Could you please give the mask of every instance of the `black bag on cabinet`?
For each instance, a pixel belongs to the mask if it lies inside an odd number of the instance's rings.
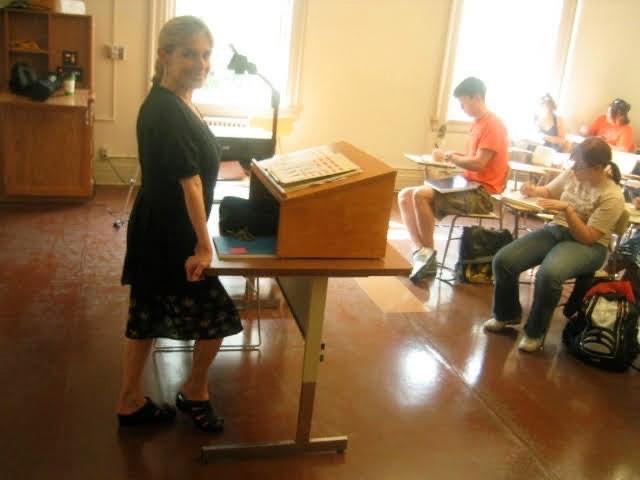
[[[33,68],[26,63],[18,62],[12,67],[9,85],[12,93],[29,97],[33,100],[44,101],[48,99],[59,86],[59,83],[54,75],[48,79],[39,80]]]
[[[29,89],[38,81],[37,76],[33,68],[27,64],[22,62],[17,62],[12,66],[11,71],[9,85],[10,91],[15,94],[22,95],[28,95]]]

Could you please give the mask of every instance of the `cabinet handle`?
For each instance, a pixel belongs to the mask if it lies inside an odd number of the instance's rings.
[[[86,113],[86,117],[85,122],[87,126],[93,126],[94,116],[94,102],[95,101],[91,100],[88,103],[88,107]]]

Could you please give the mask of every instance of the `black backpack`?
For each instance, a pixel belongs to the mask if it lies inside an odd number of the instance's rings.
[[[505,229],[501,230],[489,229],[479,226],[464,226],[460,244],[458,261],[455,266],[456,281],[463,283],[492,283],[492,260],[494,255],[503,247],[513,240],[511,232]]]
[[[638,312],[634,304],[629,301],[626,296],[620,293],[598,293],[591,295],[587,293],[580,311],[577,316],[566,324],[562,334],[563,342],[570,353],[586,363],[603,369],[621,372],[627,370],[633,362],[640,350],[638,342]]]
[[[257,199],[246,199],[238,197],[227,196],[222,199],[219,209],[219,230],[221,235],[230,235],[242,239],[249,240],[256,236],[270,236],[276,234],[278,227],[279,207],[277,201],[271,197],[264,197]]]

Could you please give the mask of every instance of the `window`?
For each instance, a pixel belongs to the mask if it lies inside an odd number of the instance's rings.
[[[511,136],[529,131],[541,96],[548,91],[558,100],[564,68],[566,62],[575,10],[575,0],[459,0],[454,2],[448,48],[448,70],[442,75],[445,88],[441,88],[439,120],[446,120],[450,122],[470,121],[451,94],[458,83],[468,76],[475,76],[483,80],[487,86],[487,105],[505,121]]]
[[[160,15],[160,24],[174,16],[193,15],[205,21],[213,33],[214,45],[210,75],[203,88],[194,92],[194,100],[207,115],[244,115],[250,113],[271,111],[271,90],[262,79],[255,75],[237,75],[226,68],[233,53],[230,45],[256,65],[260,73],[271,82],[281,95],[280,107],[284,110],[290,110],[295,106],[305,4],[304,0],[164,0],[164,15]]]

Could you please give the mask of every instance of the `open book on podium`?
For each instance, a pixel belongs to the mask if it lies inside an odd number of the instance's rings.
[[[264,160],[257,165],[270,176],[276,186],[283,192],[289,192],[306,188],[310,186],[337,180],[361,171],[360,167],[351,161],[341,153],[332,151],[328,146],[319,146],[283,155],[276,156],[270,159]]]
[[[383,258],[386,251],[388,225],[393,200],[396,171],[383,162],[345,142],[339,142],[334,144],[316,148],[333,159],[346,160],[349,171],[338,172],[329,177],[308,178],[302,187],[287,190],[274,178],[273,169],[270,170],[270,160],[252,162],[249,195],[252,200],[271,197],[277,201],[279,208],[278,224],[276,240],[276,256],[286,258]],[[292,159],[298,154],[291,154]]]

